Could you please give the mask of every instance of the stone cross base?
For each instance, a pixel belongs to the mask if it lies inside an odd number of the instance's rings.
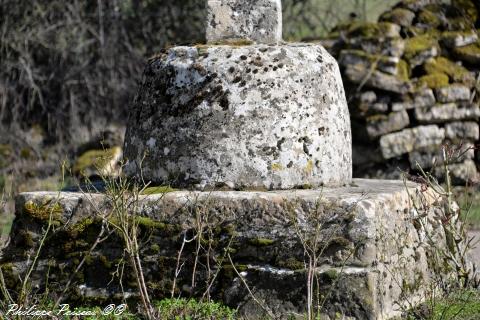
[[[333,189],[262,192],[174,192],[141,197],[138,204],[137,220],[141,231],[139,238],[145,240],[140,253],[143,264],[146,283],[154,300],[170,297],[178,255],[185,233],[189,239],[196,234],[199,224],[203,226],[202,247],[196,269],[197,288],[191,287],[195,242],[186,245],[181,255],[182,270],[179,274],[174,291],[176,296],[199,297],[204,293],[208,276],[207,260],[210,256],[210,277],[217,275],[210,291],[212,298],[239,310],[240,314],[252,319],[261,319],[265,312],[256,304],[225,255],[228,251],[235,267],[242,275],[258,299],[284,320],[293,314],[301,315],[306,313],[306,291],[308,258],[299,237],[311,242],[317,236],[318,265],[315,271],[319,278],[314,287],[323,295],[326,319],[337,319],[336,314],[344,315],[349,319],[387,319],[401,314],[398,302],[418,302],[423,290],[430,288],[432,271],[426,263],[430,248],[425,242],[425,230],[413,222],[409,197],[402,181],[355,180],[351,186]],[[33,288],[42,288],[47,279],[53,293],[63,290],[64,286],[97,237],[101,222],[100,215],[110,212],[104,195],[99,194],[38,192],[21,194],[16,200],[16,216],[9,245],[4,251],[1,263],[6,284],[12,293],[19,292],[19,274],[25,274],[30,259],[37,248],[48,219],[44,212],[54,212],[55,233],[48,238],[40,256],[38,268],[32,272]],[[80,301],[97,305],[99,301],[121,300],[121,290],[118,279],[110,281],[124,252],[121,239],[114,232],[109,239],[99,245],[88,258],[83,268],[75,275],[73,285],[67,293],[67,301]],[[124,273],[123,288],[130,299],[137,299],[134,274],[127,268]],[[432,212],[426,212],[425,225],[432,237],[438,237],[437,246],[442,247],[441,224],[430,225],[428,221],[435,221]],[[416,186],[409,186],[410,193],[415,194]]]

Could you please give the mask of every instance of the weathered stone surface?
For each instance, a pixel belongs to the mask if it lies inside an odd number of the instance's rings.
[[[422,89],[414,93],[413,94],[413,101],[405,100],[401,102],[396,102],[392,103],[392,111],[399,111],[417,108],[427,107],[435,105],[436,101],[434,94],[432,89],[426,88],[427,89]]]
[[[348,44],[350,48],[355,49],[359,49],[364,51],[369,54],[376,55],[383,55],[395,57],[400,57],[403,55],[405,48],[405,41],[399,37],[385,39],[383,38],[354,38],[348,39]]]
[[[380,140],[380,147],[384,158],[388,159],[408,153],[419,149],[441,145],[441,144],[445,137],[445,130],[435,125],[430,125],[428,126],[421,126],[405,129],[403,131],[389,134],[382,136]]]
[[[474,43],[478,41],[478,36],[476,32],[473,30],[469,32],[445,32],[443,33],[441,38],[442,44],[449,48],[453,48],[466,46]]]
[[[339,314],[356,319],[387,319],[401,314],[397,303],[416,301],[430,285],[431,273],[427,261],[429,250],[424,241],[426,229],[415,227],[411,220],[415,215],[425,213],[428,218],[424,226],[433,238],[441,235],[441,224],[429,224],[435,220],[433,211],[416,212],[402,181],[360,180],[347,187],[268,192],[193,192],[181,191],[141,197],[135,206],[142,237],[149,239],[141,248],[140,255],[152,299],[169,297],[178,254],[184,235],[195,235],[198,228],[198,215],[200,211],[205,232],[203,239],[211,244],[211,275],[219,272],[210,292],[213,299],[222,300],[231,307],[239,308],[239,313],[251,319],[261,319],[263,311],[255,304],[228,262],[217,265],[227,248],[233,261],[259,300],[266,302],[280,319],[287,319],[290,314],[304,314],[306,307],[306,267],[308,263],[297,232],[302,232],[302,237],[313,237],[315,228],[320,227],[319,248],[324,248],[318,268],[320,292],[329,292],[323,311],[333,319]],[[16,200],[16,217],[10,244],[3,253],[1,263],[5,267],[3,273],[12,295],[21,284],[18,280],[26,271],[28,257],[35,252],[49,218],[38,214],[46,205],[55,208],[55,232],[48,237],[31,278],[33,287],[41,289],[48,278],[53,296],[62,290],[75,268],[94,242],[101,229],[102,217],[111,213],[111,206],[103,194],[39,192],[21,194]],[[66,298],[87,301],[110,301],[116,297],[120,300],[124,291],[131,298],[136,296],[135,280],[127,263],[122,286],[111,275],[124,254],[121,239],[114,232],[90,253],[88,260],[73,279],[72,288],[66,292]],[[177,278],[176,296],[201,296],[204,291],[203,284],[207,277],[206,254],[200,254],[196,272],[198,287],[191,288],[191,277],[196,246],[186,244],[181,256],[182,270]],[[422,193],[423,201],[433,202],[433,197],[428,192]],[[416,185],[409,184],[410,194],[415,195]],[[443,239],[439,237],[436,244],[443,247]]]
[[[463,47],[457,48],[453,51],[455,56],[459,59],[469,64],[476,65],[480,64],[480,42],[479,42]]]
[[[372,116],[367,118],[367,131],[370,137],[370,138],[374,139],[380,136],[391,132],[398,131],[406,127],[410,124],[408,113],[404,110],[399,112],[393,112],[387,115],[380,115]]]
[[[469,101],[471,97],[471,93],[469,88],[463,85],[458,84],[454,84],[449,86],[438,88],[435,91],[438,102],[443,103],[463,101]]]
[[[384,13],[380,16],[379,21],[385,21],[394,23],[404,27],[408,27],[411,26],[413,21],[415,17],[415,13],[407,9],[399,8],[395,8],[394,10],[388,11]]]
[[[434,166],[438,166],[443,165],[443,152],[441,147],[431,147],[409,153],[409,161],[412,169],[418,169],[417,163],[422,169],[429,169]],[[460,163],[469,160],[473,159],[475,154],[472,143],[468,142],[463,144],[461,150],[454,156],[448,161],[451,163]]]
[[[470,183],[478,181],[478,174],[474,160],[466,160],[465,162],[457,164],[451,164],[449,167],[450,172],[452,181],[452,183],[459,185],[465,185],[466,183]],[[445,179],[445,174],[443,168],[436,168],[434,174],[440,179]]]
[[[360,50],[344,50],[340,53],[339,62],[340,66],[348,67],[352,65],[360,65],[361,67],[366,69],[375,68],[382,72],[394,75],[398,74],[397,73],[397,66],[399,62],[399,57],[380,56],[370,55]]]
[[[449,121],[464,120],[472,120],[480,118],[480,109],[479,105],[466,103],[462,104],[449,103],[447,104],[440,104],[433,107],[425,108],[419,108],[415,109],[415,117],[419,122],[424,123],[440,123]]]
[[[146,69],[144,79],[133,106],[125,139],[125,157],[129,160],[125,168],[127,174],[162,184],[166,183],[181,186],[211,187],[217,185],[224,185],[234,188],[254,188],[285,189],[306,184],[314,186],[324,185],[341,185],[351,181],[351,143],[350,120],[341,78],[336,61],[320,45],[306,44],[293,44],[276,46],[259,45],[253,46],[239,46],[176,47],[151,62]]]
[[[244,39],[259,43],[276,43],[282,40],[282,12],[280,0],[207,0],[207,40],[209,43],[233,39]]]
[[[379,89],[396,93],[403,94],[407,93],[412,89],[412,85],[394,76],[383,73],[379,71],[373,71],[365,66],[366,65],[358,64],[356,65],[350,65],[345,68],[344,74],[347,79],[352,82],[357,84],[364,83],[368,87]]]
[[[474,122],[453,122],[445,125],[445,134],[447,139],[453,140],[459,142],[465,140],[471,140],[476,141],[480,139],[479,128],[478,123]]]

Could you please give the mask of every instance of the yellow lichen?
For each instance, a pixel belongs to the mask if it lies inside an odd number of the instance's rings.
[[[462,82],[469,85],[473,84],[475,80],[471,73],[467,69],[460,65],[444,57],[439,57],[437,58],[428,60],[424,66],[425,72],[430,75],[435,74],[445,74],[449,76],[454,82]]]
[[[409,65],[405,60],[401,59],[398,64],[397,67],[397,77],[401,80],[406,82],[409,81],[410,77],[410,69]]]
[[[404,57],[409,60],[415,57],[420,53],[431,49],[432,48],[438,48],[438,42],[436,38],[432,38],[430,34],[426,34],[414,37],[413,37],[406,40],[405,44],[405,48]]]
[[[57,224],[61,218],[63,212],[63,208],[59,203],[52,200],[47,200],[40,204],[33,201],[27,201],[24,205],[25,212],[34,218],[41,220],[49,220],[52,216],[52,221]]]
[[[417,16],[419,22],[423,23],[435,28],[441,25],[441,21],[439,17],[434,13],[430,11],[426,10],[422,10]]]
[[[173,188],[169,186],[155,186],[153,187],[149,187],[142,191],[141,194],[144,195],[165,194],[166,193],[168,193],[178,191],[178,189]]]
[[[279,163],[275,163],[271,164],[271,170],[274,171],[279,171],[283,170],[283,166]]]
[[[443,87],[448,85],[449,83],[449,79],[447,75],[443,73],[435,73],[437,74],[432,74],[421,77],[418,81],[418,87],[425,87],[433,89]]]

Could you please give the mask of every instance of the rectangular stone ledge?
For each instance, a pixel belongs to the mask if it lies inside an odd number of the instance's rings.
[[[332,315],[339,312],[355,319],[385,319],[400,315],[402,303],[418,301],[423,289],[429,286],[432,273],[427,264],[428,247],[423,242],[423,231],[416,229],[412,220],[413,211],[408,194],[417,194],[418,188],[410,183],[408,193],[403,181],[368,180],[357,179],[351,185],[340,188],[262,192],[236,191],[194,192],[181,191],[140,197],[137,214],[144,217],[140,226],[149,230],[151,238],[148,248],[142,251],[146,276],[149,282],[166,281],[172,274],[184,230],[194,230],[199,216],[214,233],[216,250],[221,253],[228,247],[233,260],[260,299],[264,299],[274,311],[283,314],[300,314],[306,312],[306,255],[297,235],[312,239],[314,234],[313,230],[317,225],[320,229],[318,247],[323,249],[318,269],[321,292],[328,292],[326,313]],[[13,264],[19,273],[23,268],[25,259],[25,234],[30,235],[32,251],[46,221],[39,208],[46,205],[55,208],[57,228],[68,230],[67,236],[46,244],[46,256],[40,258],[54,260],[59,264],[67,264],[80,248],[69,248],[71,239],[88,241],[81,228],[74,227],[85,223],[86,219],[109,212],[110,205],[103,194],[34,192],[20,194],[16,200],[16,219],[12,231],[10,244],[4,251],[2,263]],[[233,307],[240,307],[240,313],[256,319],[264,311],[256,305],[229,266],[223,265],[219,282],[212,287],[212,295]],[[106,256],[113,262],[122,251],[121,241],[113,239],[105,242],[93,255],[99,259]],[[101,274],[101,266],[95,265],[95,273],[86,272],[78,285],[86,285],[90,292],[101,292],[104,283],[95,279],[94,274]],[[193,259],[191,247],[185,251],[186,270]],[[179,288],[188,286],[189,280],[179,279]],[[115,296],[117,287],[108,287],[111,297]],[[159,269],[159,261],[171,261],[167,265]],[[426,193],[428,202],[434,198]],[[158,250],[153,250],[152,244],[157,246]],[[77,230],[73,236],[70,230]]]

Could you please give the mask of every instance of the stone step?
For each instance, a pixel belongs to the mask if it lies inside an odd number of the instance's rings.
[[[169,297],[178,257],[184,236],[190,239],[203,229],[199,261],[196,269],[197,287],[192,288],[191,282],[197,242],[185,244],[180,261],[183,269],[179,274],[175,291],[177,295],[200,296],[204,293],[209,273],[206,266],[210,263],[210,276],[219,273],[211,288],[211,297],[239,310],[240,314],[252,319],[259,319],[264,312],[254,301],[226,257],[228,251],[235,267],[260,301],[264,301],[280,318],[306,313],[308,253],[317,252],[317,263],[311,271],[319,277],[314,286],[324,297],[325,314],[332,316],[339,313],[354,319],[385,319],[400,315],[402,302],[418,301],[424,289],[429,287],[432,274],[427,263],[429,249],[425,241],[425,231],[419,224],[409,194],[415,195],[419,187],[408,183],[409,193],[402,181],[389,181],[356,179],[349,185],[338,188],[260,192],[256,191],[220,191],[206,192],[178,191],[123,200],[139,225],[142,244],[140,252],[147,284],[154,299]],[[9,245],[3,252],[1,263],[8,288],[14,292],[19,288],[18,275],[23,274],[36,251],[51,212],[55,231],[48,236],[39,258],[39,266],[32,274],[33,287],[42,289],[47,278],[53,294],[58,294],[95,240],[101,228],[102,217],[108,216],[110,229],[119,221],[112,211],[112,204],[106,194],[36,192],[20,194],[16,200],[16,216]],[[118,299],[122,291],[118,279],[111,281],[124,252],[122,239],[115,231],[91,253],[81,270],[73,278],[73,285],[67,292],[67,300],[93,303]],[[134,273],[127,267],[124,273],[123,289],[133,300],[136,291]],[[433,222],[433,206],[424,219],[430,235],[438,233],[442,226]],[[433,199],[426,191],[422,196],[427,203]],[[439,235],[438,246],[442,246],[443,238]]]

